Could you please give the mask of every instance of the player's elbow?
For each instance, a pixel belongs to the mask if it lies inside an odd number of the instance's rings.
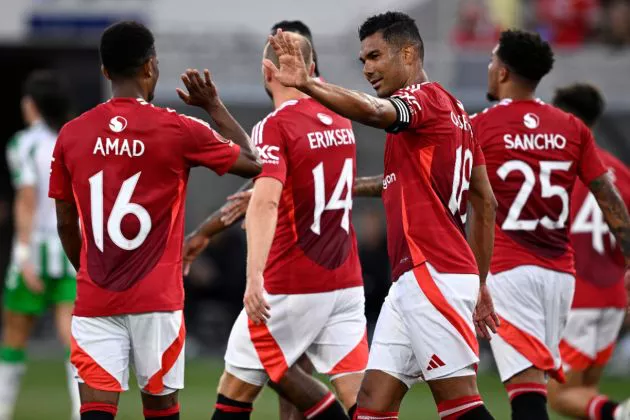
[[[252,178],[257,176],[261,173],[262,169],[262,163],[255,154],[249,151],[242,150],[237,160],[229,172],[236,175],[240,176],[244,178]]]

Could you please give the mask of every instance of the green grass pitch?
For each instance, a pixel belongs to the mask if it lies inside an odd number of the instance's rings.
[[[28,370],[23,382],[18,404],[15,420],[69,420],[69,408],[64,367],[61,360],[29,361]],[[222,361],[216,359],[188,360],[186,374],[186,387],[180,395],[183,420],[199,420],[210,419],[216,396],[215,390],[222,370]],[[430,393],[425,385],[419,384],[414,387],[406,397],[400,415],[400,419],[438,419]],[[505,392],[496,375],[485,374],[479,378],[480,391],[489,408],[497,420],[509,419],[509,408]],[[138,389],[132,381],[129,390],[121,398],[117,420],[134,420],[143,419]],[[252,418],[257,420],[278,419],[277,400],[273,391],[266,389],[256,402]],[[607,379],[602,386],[602,391],[619,400],[629,397],[630,392],[630,378],[624,380],[616,379]],[[557,415],[552,419],[561,419]]]

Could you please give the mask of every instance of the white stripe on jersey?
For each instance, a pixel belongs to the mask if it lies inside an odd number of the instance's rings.
[[[263,132],[264,126],[268,119],[275,116],[278,112],[285,108],[285,107],[294,105],[298,103],[298,100],[289,100],[280,105],[278,108],[269,114],[262,120],[253,127],[252,132],[252,138],[254,142],[254,145],[262,144],[263,140]]]

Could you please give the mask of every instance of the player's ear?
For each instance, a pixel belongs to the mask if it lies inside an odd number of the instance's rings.
[[[413,46],[409,45],[410,46],[403,47],[401,51],[402,55],[403,62],[406,64],[413,64],[417,59],[416,49]]]
[[[148,78],[152,78],[154,70],[153,67],[153,57],[152,57],[144,63],[143,68],[143,75]]]
[[[308,72],[309,76],[312,77],[315,75],[315,63],[313,62],[311,62]]]
[[[509,71],[505,66],[501,66],[500,65],[498,74],[499,82],[502,83],[503,83],[507,81],[509,76]]]
[[[101,66],[101,70],[102,74],[107,78],[105,79],[111,80],[111,78],[108,71],[107,70],[102,64]]]
[[[272,74],[271,70],[264,65],[261,66],[261,67],[263,78],[265,83],[270,83],[272,80]]]

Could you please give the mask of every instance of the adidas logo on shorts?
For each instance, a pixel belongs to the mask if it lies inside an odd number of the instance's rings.
[[[445,364],[437,355],[433,354],[427,367],[426,370],[429,371],[433,370],[433,369],[445,366]]]

